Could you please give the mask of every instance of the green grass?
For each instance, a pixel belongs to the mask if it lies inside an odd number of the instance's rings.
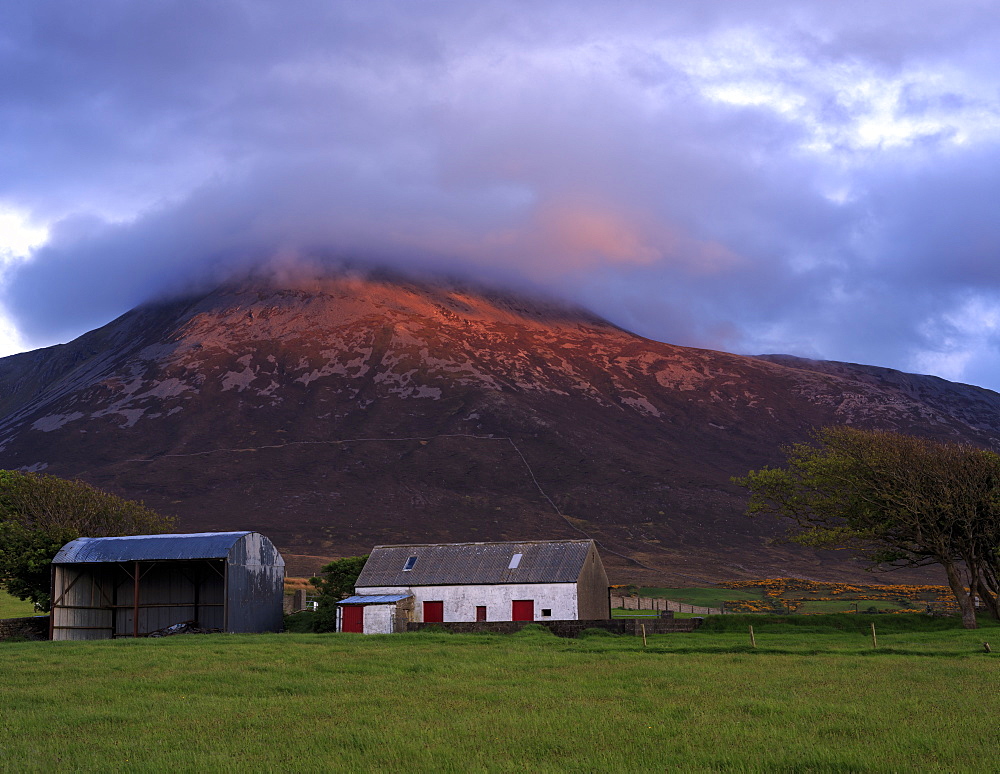
[[[924,610],[927,603],[914,601],[903,604],[895,600],[817,600],[803,602],[796,611],[802,614],[833,613],[853,611],[866,612],[873,606],[880,612],[892,612],[897,610],[910,609]]]
[[[220,635],[76,643],[0,643],[0,771],[419,771],[919,771],[993,771],[999,739],[1000,655],[985,655],[981,642],[994,635],[1000,647],[1000,627],[962,631],[954,620],[900,616],[758,617],[711,617],[700,632],[642,638],[605,636],[570,641],[534,631],[515,635]],[[876,652],[865,629],[873,618],[884,631]],[[758,649],[747,646],[746,621],[754,622]]]
[[[729,600],[768,600],[768,607],[793,608],[799,614],[821,614],[853,611],[864,612],[873,606],[880,612],[891,612],[907,609],[923,610],[927,605],[940,609],[942,605],[937,602],[937,593],[914,594],[913,599],[871,599],[870,596],[883,596],[878,585],[860,588],[869,590],[855,593],[838,593],[835,599],[815,599],[819,596],[829,597],[833,592],[828,588],[838,584],[815,584],[816,588],[798,588],[792,587],[776,598],[768,598],[763,587],[752,587],[737,589],[710,587],[671,588],[657,587],[647,587],[639,589],[639,595],[645,597],[657,597],[692,605],[719,608]]]
[[[927,639],[928,648],[932,646],[943,633],[944,641],[974,641],[1000,635],[1000,623],[985,617],[978,618],[980,629],[969,631],[959,629],[958,619],[954,617],[931,617],[921,614],[858,615],[853,613],[845,613],[814,616],[760,614],[754,613],[706,617],[698,634],[746,633],[748,625],[753,625],[756,632],[768,632],[792,637],[808,632],[824,635],[822,642],[828,644],[835,641],[828,636],[844,633],[870,635],[871,624],[875,623],[877,631],[893,635],[904,634]]]
[[[0,619],[31,616],[36,614],[31,602],[22,601],[4,592],[0,591]]]

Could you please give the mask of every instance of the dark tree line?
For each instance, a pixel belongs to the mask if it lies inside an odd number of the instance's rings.
[[[789,538],[795,542],[816,547],[857,549],[868,558],[872,570],[940,564],[955,596],[966,628],[976,628],[975,599],[977,595],[991,617],[1000,618],[998,599],[1000,575],[1000,455],[968,444],[939,442],[886,431],[868,431],[843,426],[818,430],[812,443],[786,447],[787,463],[784,468],[764,468],[733,480],[751,491],[748,515],[772,514],[790,521]]]

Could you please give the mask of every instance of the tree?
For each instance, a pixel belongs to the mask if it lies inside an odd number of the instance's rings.
[[[320,592],[317,596],[318,607],[314,625],[314,631],[336,631],[336,602],[352,594],[358,578],[370,555],[366,555],[344,558],[331,562],[320,569],[322,577],[311,577],[310,582]]]
[[[19,599],[29,599],[45,611],[50,605],[50,561],[64,544],[79,537],[96,537],[167,532],[174,520],[157,514],[140,503],[123,499],[95,488],[81,481],[71,481],[48,475],[0,470],[0,586]]]
[[[871,569],[886,569],[941,564],[961,610],[964,627],[976,628],[974,599],[978,596],[991,616],[998,618],[998,580],[1000,576],[1000,455],[967,444],[938,442],[886,431],[866,431],[846,426],[820,429],[811,443],[786,447],[787,467],[757,470],[733,481],[751,490],[748,515],[769,513],[791,521],[789,537],[792,541],[817,547],[857,549],[869,559]]]

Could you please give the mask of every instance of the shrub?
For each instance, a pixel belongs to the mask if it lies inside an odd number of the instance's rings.
[[[321,575],[310,578],[310,582],[318,591],[317,599],[318,607],[313,625],[314,632],[336,632],[337,602],[353,593],[355,584],[369,555],[354,557],[348,557],[334,561],[321,568]]]
[[[317,631],[316,626],[316,613],[312,611],[300,611],[284,616],[284,631],[294,633],[309,633]]]
[[[129,501],[95,488],[81,481],[69,481],[49,475],[0,470],[0,587],[19,599],[32,601],[40,610],[49,610],[50,562],[63,545],[79,537],[102,537],[166,532],[173,525],[173,519],[159,515],[138,502]]]

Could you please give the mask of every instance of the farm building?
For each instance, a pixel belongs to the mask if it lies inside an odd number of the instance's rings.
[[[608,578],[593,540],[472,543],[375,546],[356,583],[356,595],[339,602],[338,630],[347,632],[386,633],[403,630],[407,621],[440,622],[585,620],[610,618]]]
[[[249,633],[281,630],[284,560],[268,538],[253,531],[90,538],[80,538],[65,545],[52,561],[52,593],[50,636],[56,640],[78,640],[144,636],[187,621],[201,629]]]

